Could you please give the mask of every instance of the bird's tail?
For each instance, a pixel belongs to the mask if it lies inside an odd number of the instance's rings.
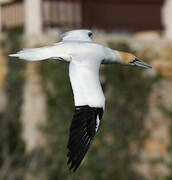
[[[45,48],[46,49],[42,48],[27,48],[25,49],[24,49],[20,51],[15,54],[11,54],[8,56],[14,57],[18,57],[18,58],[30,61],[37,61],[46,59],[50,58],[49,53],[47,53],[47,49]]]

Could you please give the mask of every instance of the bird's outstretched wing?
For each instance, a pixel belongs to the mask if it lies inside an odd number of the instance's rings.
[[[71,165],[70,166],[70,170],[76,171],[76,170],[79,166],[87,152],[91,143],[92,143],[94,137],[99,125],[99,121],[102,119],[103,113],[103,108],[89,107],[91,106],[86,105],[84,106],[76,106],[75,109],[75,113],[73,117],[71,126],[70,127],[70,135],[67,147],[68,148],[68,152],[67,157],[68,155],[68,160],[67,164]]]
[[[41,47],[39,48],[24,48],[24,49],[20,51],[15,54],[10,54],[9,56],[13,57],[17,57],[21,59],[23,59],[29,61],[38,61],[42,60],[51,59],[63,61],[67,61],[70,62],[72,58],[69,54],[68,52],[72,51],[71,50],[71,49],[67,44],[61,42],[54,44],[55,45]]]
[[[77,30],[74,30],[63,33],[58,36],[62,39],[62,42],[59,42],[54,44],[50,46],[46,46],[38,48],[26,48],[14,54],[10,54],[9,56],[13,57],[17,57],[20,59],[22,59],[30,61],[38,61],[42,60],[51,59],[66,61],[70,62],[72,58],[70,54],[72,54],[73,50],[75,51],[76,48],[73,48],[73,42],[89,42],[93,40],[89,37],[91,37],[92,33],[90,30],[81,29]],[[65,43],[68,42],[70,43]]]

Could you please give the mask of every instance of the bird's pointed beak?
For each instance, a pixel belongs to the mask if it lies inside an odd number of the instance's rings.
[[[131,64],[134,65],[141,67],[147,68],[151,68],[153,67],[148,64],[142,61],[137,58],[135,58],[132,62]]]

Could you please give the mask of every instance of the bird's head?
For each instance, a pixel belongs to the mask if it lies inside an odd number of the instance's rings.
[[[133,55],[133,54],[125,52],[119,51],[118,50],[119,59],[119,63],[125,65],[134,66],[138,66],[146,68],[152,68],[150,65],[142,61]]]

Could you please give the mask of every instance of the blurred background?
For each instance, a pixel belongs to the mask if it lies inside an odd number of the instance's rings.
[[[172,180],[172,175],[172,0],[72,0],[0,0],[0,180],[101,180]],[[68,64],[54,61],[28,62],[14,58],[9,58],[7,54],[14,53],[22,48],[37,47],[54,43],[59,41],[58,35],[62,32],[79,28],[91,29],[94,33],[93,40],[115,49],[135,53],[140,59],[154,66],[152,70],[114,65],[101,66],[100,77],[106,98],[106,108],[100,128],[86,158],[76,173],[70,173],[67,167],[66,146],[69,132],[69,128],[74,111],[73,96],[68,76]]]

